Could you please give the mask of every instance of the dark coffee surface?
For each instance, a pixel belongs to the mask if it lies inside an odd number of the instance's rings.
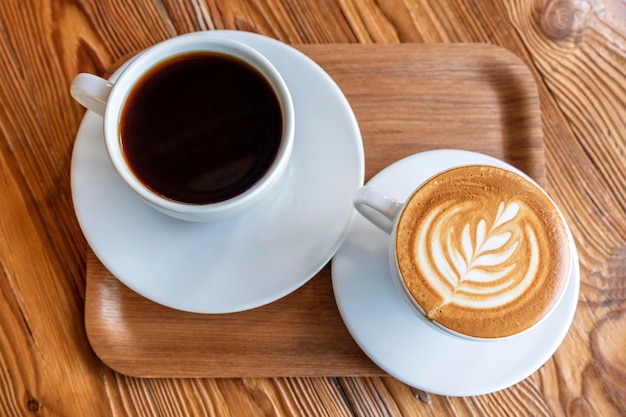
[[[242,61],[218,53],[200,52],[179,55],[163,62],[142,77],[130,93],[120,121],[121,139],[125,157],[136,176],[149,188],[167,198],[181,202],[199,204],[220,202],[238,195],[252,187],[269,169],[278,151],[282,133],[282,117],[279,103],[271,87],[258,71]]]

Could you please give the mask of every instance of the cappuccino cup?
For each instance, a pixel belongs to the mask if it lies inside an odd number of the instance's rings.
[[[493,341],[513,337],[532,329],[549,316],[561,299],[570,277],[571,259],[569,232],[562,215],[550,197],[529,177],[507,164],[459,166],[436,173],[429,179],[417,186],[406,202],[401,202],[369,186],[360,187],[354,200],[355,208],[367,219],[390,236],[388,255],[391,275],[403,298],[416,314],[423,318],[435,328],[453,336],[476,341]]]
[[[70,94],[81,104],[102,117],[106,150],[114,168],[125,185],[142,200],[155,209],[174,218],[191,221],[212,221],[235,215],[250,208],[278,184],[286,169],[293,149],[295,118],[291,95],[281,75],[267,58],[251,47],[236,41],[204,33],[178,36],[150,47],[133,58],[113,82],[90,74],[78,74],[71,85]]]

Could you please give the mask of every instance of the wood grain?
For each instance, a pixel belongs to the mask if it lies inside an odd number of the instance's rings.
[[[155,304],[134,293],[114,278],[91,253],[88,259],[89,281],[87,285],[85,321],[89,339],[96,353],[108,366],[124,374],[145,377],[247,377],[369,375],[384,375],[382,371],[365,357],[344,327],[333,300],[329,266],[322,270],[311,284],[305,286],[290,296],[262,308],[244,312],[225,315],[204,315],[181,312]]]
[[[438,148],[462,148],[485,153],[511,162],[541,183],[545,183],[545,169],[538,94],[534,78],[524,63],[504,49],[486,45],[352,45],[331,44],[297,46],[333,77],[352,104],[364,138],[366,179],[397,160],[420,151]],[[135,294],[114,278],[90,252],[88,258],[85,320],[88,337],[95,352],[110,367],[125,374],[147,377],[198,377],[333,376],[384,375],[382,371],[368,360],[350,337],[339,315],[333,296],[328,267],[301,289],[288,297],[258,309],[235,314],[211,315],[188,314],[157,305]]]
[[[0,416],[41,416],[270,415],[407,415],[424,416],[528,415],[625,416],[626,358],[624,354],[626,295],[624,280],[626,273],[626,134],[626,7],[621,0],[538,0],[495,2],[487,0],[321,0],[137,0],[131,3],[108,0],[5,0],[0,2],[0,297]],[[258,32],[289,43],[442,43],[475,42],[499,45],[521,58],[535,76],[541,103],[547,185],[571,225],[580,254],[582,288],[575,321],[561,348],[542,369],[514,387],[486,396],[463,398],[430,397],[430,403],[417,400],[409,388],[388,377],[354,378],[142,379],[118,375],[100,362],[89,347],[83,321],[87,245],[76,222],[70,197],[69,178],[72,143],[84,110],[70,99],[66,89],[77,71],[102,73],[121,57],[179,33],[216,27]]]

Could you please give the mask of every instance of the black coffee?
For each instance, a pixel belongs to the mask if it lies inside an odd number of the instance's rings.
[[[147,187],[169,199],[181,202],[199,204],[220,202],[238,195],[250,188],[267,172],[277,154],[282,134],[282,117],[279,102],[270,85],[258,71],[245,62],[219,53],[202,52],[179,55],[163,62],[142,77],[130,93],[120,121],[121,141],[125,158],[135,174]]]

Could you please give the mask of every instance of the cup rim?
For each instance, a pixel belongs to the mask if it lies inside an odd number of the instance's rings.
[[[127,185],[137,196],[158,210],[170,215],[188,220],[198,220],[202,221],[221,218],[235,214],[259,199],[276,183],[286,169],[293,149],[295,126],[295,116],[291,94],[282,76],[270,61],[259,52],[247,44],[217,35],[202,33],[190,33],[165,40],[146,49],[133,58],[114,83],[105,108],[104,119],[104,138],[106,150],[117,173]],[[149,70],[160,63],[175,56],[200,51],[212,51],[226,54],[246,62],[258,71],[271,86],[278,100],[282,116],[282,132],[280,144],[276,156],[266,173],[252,186],[236,196],[215,203],[197,204],[176,201],[163,196],[150,189],[139,180],[128,165],[122,151],[119,128],[121,115],[128,96],[140,78]]]
[[[574,246],[571,231],[560,209],[546,191],[534,180],[522,171],[507,163],[500,165],[485,163],[471,163],[458,165],[438,171],[421,182],[410,194],[394,219],[388,250],[389,262],[394,284],[402,294],[402,298],[408,303],[412,310],[419,318],[428,322],[436,329],[448,335],[467,340],[481,342],[493,342],[507,340],[520,336],[534,329],[548,318],[562,301],[571,277],[572,269],[572,253]],[[494,337],[484,337],[469,335],[449,328],[435,320],[428,319],[423,308],[411,294],[402,275],[398,265],[396,253],[396,244],[397,228],[407,203],[422,186],[438,176],[457,169],[476,166],[483,166],[497,168],[516,174],[528,181],[548,199],[554,208],[564,227],[568,244],[568,263],[565,283],[555,301],[547,312],[538,320],[528,327],[516,333],[504,336]]]

